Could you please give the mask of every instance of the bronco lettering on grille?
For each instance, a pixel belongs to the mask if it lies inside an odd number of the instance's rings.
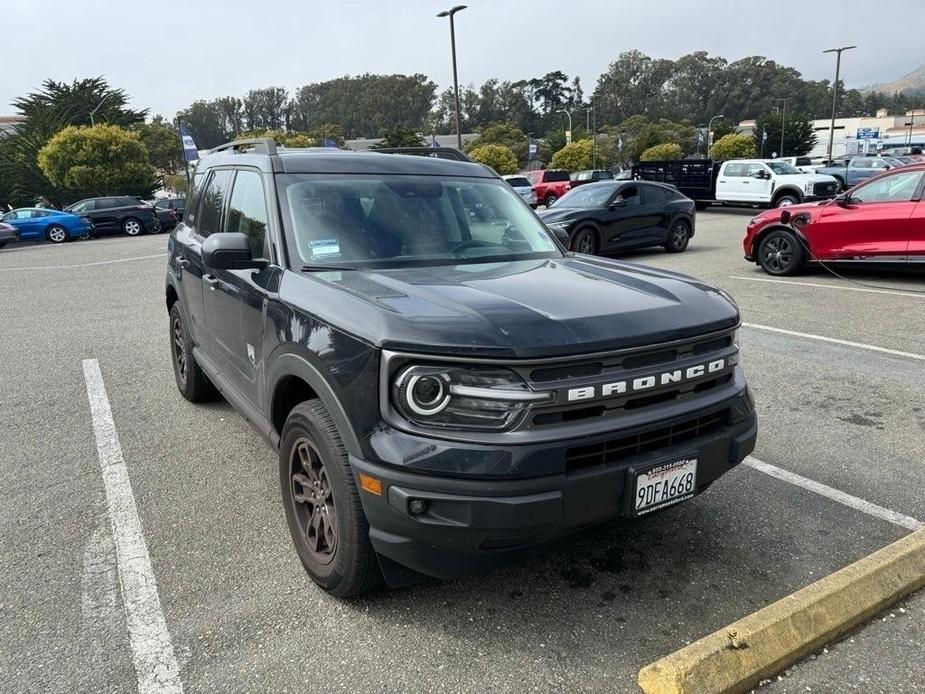
[[[709,362],[688,367],[635,378],[633,379],[569,389],[567,397],[568,402],[588,400],[600,397],[608,397],[644,391],[660,386],[664,386],[694,380],[721,371],[727,366],[727,361],[724,357]]]

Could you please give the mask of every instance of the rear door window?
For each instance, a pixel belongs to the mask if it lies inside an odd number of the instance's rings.
[[[741,163],[727,163],[724,168],[723,175],[731,177],[745,177],[746,165]]]
[[[570,176],[568,172],[563,170],[546,170],[543,179],[546,182],[553,182],[570,181]]]

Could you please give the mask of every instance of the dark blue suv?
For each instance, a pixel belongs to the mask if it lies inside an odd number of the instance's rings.
[[[753,449],[757,428],[753,402],[738,362],[738,309],[724,292],[676,273],[567,253],[518,195],[487,167],[466,161],[459,153],[432,151],[431,156],[278,149],[268,140],[225,144],[202,158],[196,169],[186,214],[170,237],[166,292],[174,370],[179,391],[190,401],[202,401],[218,390],[278,451],[282,500],[296,550],[312,579],[335,596],[363,593],[382,577],[393,587],[421,576],[453,577],[526,555],[556,537],[617,516],[639,517],[692,497],[740,462]]]

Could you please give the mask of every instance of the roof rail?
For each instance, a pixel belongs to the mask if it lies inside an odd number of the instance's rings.
[[[473,161],[467,155],[458,149],[447,147],[439,147],[419,146],[413,147],[379,148],[370,150],[370,151],[389,154],[397,154],[423,156],[437,158],[467,162]]]
[[[270,155],[277,155],[276,144],[274,140],[269,138],[254,138],[252,139],[244,139],[232,141],[215,147],[208,151],[210,154],[229,150],[234,151],[251,147],[258,153]]]

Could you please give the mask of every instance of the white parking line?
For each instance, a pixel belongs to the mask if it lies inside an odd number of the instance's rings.
[[[816,340],[829,343],[882,353],[921,361],[925,361],[925,355],[895,350],[877,346],[818,335],[794,331],[758,324],[743,322],[742,327],[808,339]]]
[[[182,694],[183,688],[171,640],[162,611],[154,575],[134,497],[98,362],[95,358],[82,362],[114,541],[122,599],[140,694]]]
[[[133,261],[167,257],[166,253],[158,254],[115,259],[78,264],[60,265],[36,266],[10,267],[0,268],[0,271],[23,271],[46,270],[63,270],[106,265]]]
[[[854,509],[910,530],[915,531],[925,527],[923,523],[916,519],[880,506],[823,484],[761,461],[749,455],[743,462],[744,465],[768,475],[795,485],[823,496]]]
[[[901,296],[909,298],[925,299],[925,292],[917,292],[867,288],[835,285],[827,284],[754,277],[736,276],[729,276],[730,279],[734,279],[746,281],[772,283],[830,289],[834,289],[842,291],[849,291],[897,296]]]

